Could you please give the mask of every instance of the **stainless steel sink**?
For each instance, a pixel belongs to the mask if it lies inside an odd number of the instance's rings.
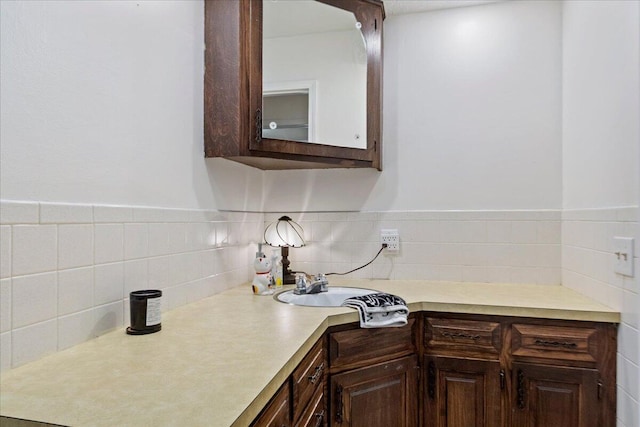
[[[328,307],[339,307],[345,299],[356,296],[360,296],[379,292],[371,289],[334,286],[329,286],[328,291],[314,294],[308,294],[296,295],[293,290],[283,291],[273,296],[277,301],[289,304],[303,306]]]

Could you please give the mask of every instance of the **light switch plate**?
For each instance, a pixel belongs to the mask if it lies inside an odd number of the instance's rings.
[[[633,269],[634,261],[634,239],[626,237],[616,237],[613,238],[614,257],[615,255],[614,266],[614,271],[622,275],[633,277],[634,273]]]

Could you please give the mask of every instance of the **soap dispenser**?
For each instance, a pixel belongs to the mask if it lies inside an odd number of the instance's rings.
[[[272,265],[271,261],[262,251],[262,246],[261,242],[258,246],[258,252],[256,252],[256,257],[253,264],[255,270],[255,274],[252,283],[253,293],[257,295],[270,295],[274,293],[271,273]]]
[[[283,278],[282,257],[280,253],[280,248],[276,248],[272,250],[271,260],[272,264],[272,268],[271,272],[273,285],[276,291],[282,289],[283,285]]]

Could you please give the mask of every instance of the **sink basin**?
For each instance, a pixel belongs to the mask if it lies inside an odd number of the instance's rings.
[[[280,302],[302,306],[329,307],[339,307],[345,299],[356,296],[360,296],[379,292],[371,289],[334,286],[329,286],[329,291],[315,294],[308,294],[298,295],[294,294],[294,290],[287,290],[274,295],[274,299]]]

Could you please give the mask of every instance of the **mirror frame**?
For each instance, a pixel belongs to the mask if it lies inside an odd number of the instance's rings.
[[[384,18],[384,8],[381,0],[315,0],[326,4],[351,12],[362,25],[361,30],[366,41],[367,65],[367,144],[365,149],[342,147],[313,142],[301,142],[276,139],[262,138],[262,94],[263,90],[262,73],[263,0],[250,0],[249,27],[249,35],[246,40],[248,44],[249,98],[248,123],[253,123],[249,131],[249,149],[252,156],[330,163],[346,167],[372,167],[381,170],[382,132],[382,22]]]

